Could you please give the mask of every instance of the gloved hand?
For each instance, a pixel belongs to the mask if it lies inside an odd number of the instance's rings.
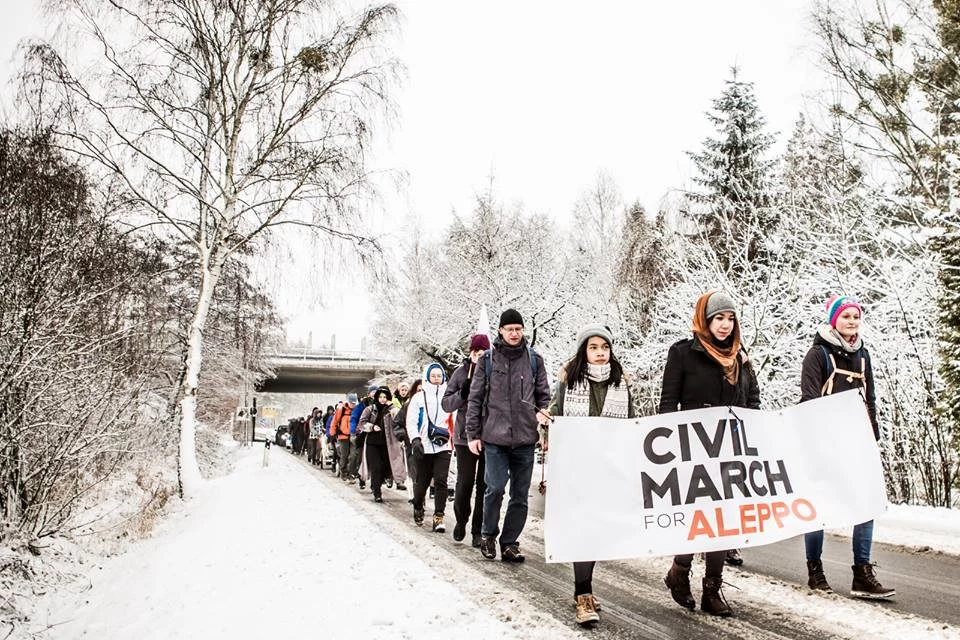
[[[424,455],[424,451],[422,443],[420,438],[414,438],[411,443],[411,452],[413,459],[419,461]]]

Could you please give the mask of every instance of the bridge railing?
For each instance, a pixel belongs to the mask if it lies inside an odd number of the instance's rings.
[[[287,349],[275,352],[267,356],[268,360],[277,363],[285,362],[291,364],[295,362],[306,363],[335,363],[361,365],[360,364],[397,366],[401,363],[381,353],[369,353],[362,351],[323,350],[293,349]]]
[[[321,350],[305,349],[284,349],[271,354],[271,357],[289,359],[318,360],[351,360],[355,361],[374,360],[383,359],[379,356],[376,356],[372,354],[368,354],[363,351],[349,351],[325,349]]]

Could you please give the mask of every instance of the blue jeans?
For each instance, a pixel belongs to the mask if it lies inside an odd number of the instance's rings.
[[[854,526],[853,531],[852,544],[854,564],[858,565],[870,563],[873,529],[873,520]],[[821,530],[804,534],[806,560],[821,560],[824,536],[824,532]]]
[[[494,537],[501,534],[499,539],[501,550],[507,546],[516,544],[525,524],[528,511],[528,496],[534,464],[535,444],[507,447],[484,443],[483,448],[485,468],[484,478],[486,486],[484,495],[483,518],[481,533],[483,537]],[[503,497],[508,480],[510,481],[510,497],[503,523],[502,534],[499,526],[499,519]]]

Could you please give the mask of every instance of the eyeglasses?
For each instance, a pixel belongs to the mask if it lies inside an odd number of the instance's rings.
[[[524,329],[522,327],[518,328],[503,328],[502,330],[506,333],[523,333]]]

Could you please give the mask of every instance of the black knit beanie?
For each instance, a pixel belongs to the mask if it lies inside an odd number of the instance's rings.
[[[523,319],[520,313],[514,309],[511,308],[504,311],[501,315],[498,327],[502,327],[508,325],[518,324],[522,326],[524,325]]]

